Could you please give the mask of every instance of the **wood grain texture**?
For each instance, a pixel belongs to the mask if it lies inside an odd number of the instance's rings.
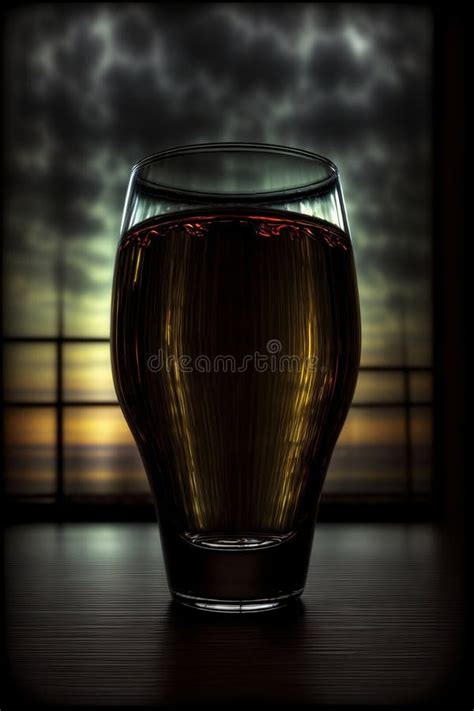
[[[137,524],[25,524],[8,526],[5,538],[6,639],[12,680],[17,693],[33,703],[123,706],[141,706],[188,702],[224,703],[257,701],[271,703],[343,704],[379,703],[402,704],[441,700],[452,691],[460,661],[463,614],[458,585],[458,567],[454,566],[441,531],[429,524],[318,524],[307,586],[301,602],[286,611],[234,616],[184,610],[170,601],[156,524]]]

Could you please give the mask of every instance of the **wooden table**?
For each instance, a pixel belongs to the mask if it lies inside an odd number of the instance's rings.
[[[184,702],[247,702],[337,704],[383,703],[400,704],[447,700],[456,687],[460,661],[463,618],[458,573],[440,530],[432,524],[358,524],[320,523],[317,528],[307,587],[301,602],[284,611],[242,615],[220,615],[183,609],[170,602],[156,524],[145,523],[63,524],[35,524],[9,525],[5,537],[6,639],[14,694],[25,696],[28,703],[137,706]]]

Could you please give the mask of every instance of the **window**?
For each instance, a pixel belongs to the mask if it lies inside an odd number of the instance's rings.
[[[5,403],[7,443],[6,475],[7,493],[25,496],[61,498],[65,496],[147,494],[148,486],[136,448],[117,403],[111,380],[108,341],[104,339],[8,339],[5,348],[5,364],[6,384]],[[425,367],[362,367],[351,410],[339,439],[325,487],[325,493],[350,495],[377,494],[401,497],[430,494],[431,486],[432,395],[431,370]]]
[[[10,11],[6,36],[5,146],[8,183],[4,259],[4,336],[6,471],[7,493],[14,498],[73,500],[91,496],[148,496],[148,485],[133,442],[117,404],[111,380],[108,348],[109,298],[120,215],[131,165],[139,158],[168,146],[211,140],[254,140],[300,146],[328,155],[340,166],[355,248],[362,312],[363,338],[362,366],[355,399],[334,455],[325,488],[326,497],[381,497],[396,500],[429,498],[432,488],[431,179],[431,58],[432,24],[430,10],[421,7],[302,4],[278,12],[266,5],[230,6],[207,4],[196,14],[127,3],[113,6],[33,6]],[[270,62],[262,61],[261,41],[265,41]],[[216,30],[226,40],[213,47]],[[177,31],[186,41],[173,41]]]

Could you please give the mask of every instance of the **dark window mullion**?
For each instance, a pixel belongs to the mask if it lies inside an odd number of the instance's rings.
[[[409,370],[405,370],[403,374],[404,399],[405,421],[405,456],[406,478],[406,484],[407,498],[410,502],[414,493],[413,470],[413,461],[412,440],[411,421],[412,407],[410,387],[410,374]]]
[[[63,343],[58,339],[56,346],[56,440],[56,499],[58,504],[64,503],[64,421],[63,398]]]

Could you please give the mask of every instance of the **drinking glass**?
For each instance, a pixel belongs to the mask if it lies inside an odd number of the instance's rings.
[[[111,325],[111,351],[114,382],[121,407],[141,455],[154,499],[171,596],[183,604],[202,609],[233,612],[261,611],[278,608],[299,597],[304,589],[321,492],[330,459],[353,396],[360,360],[360,317],[353,252],[338,170],[330,160],[304,150],[273,145],[242,143],[216,143],[178,147],[144,158],[133,168],[126,198],[115,267]]]

